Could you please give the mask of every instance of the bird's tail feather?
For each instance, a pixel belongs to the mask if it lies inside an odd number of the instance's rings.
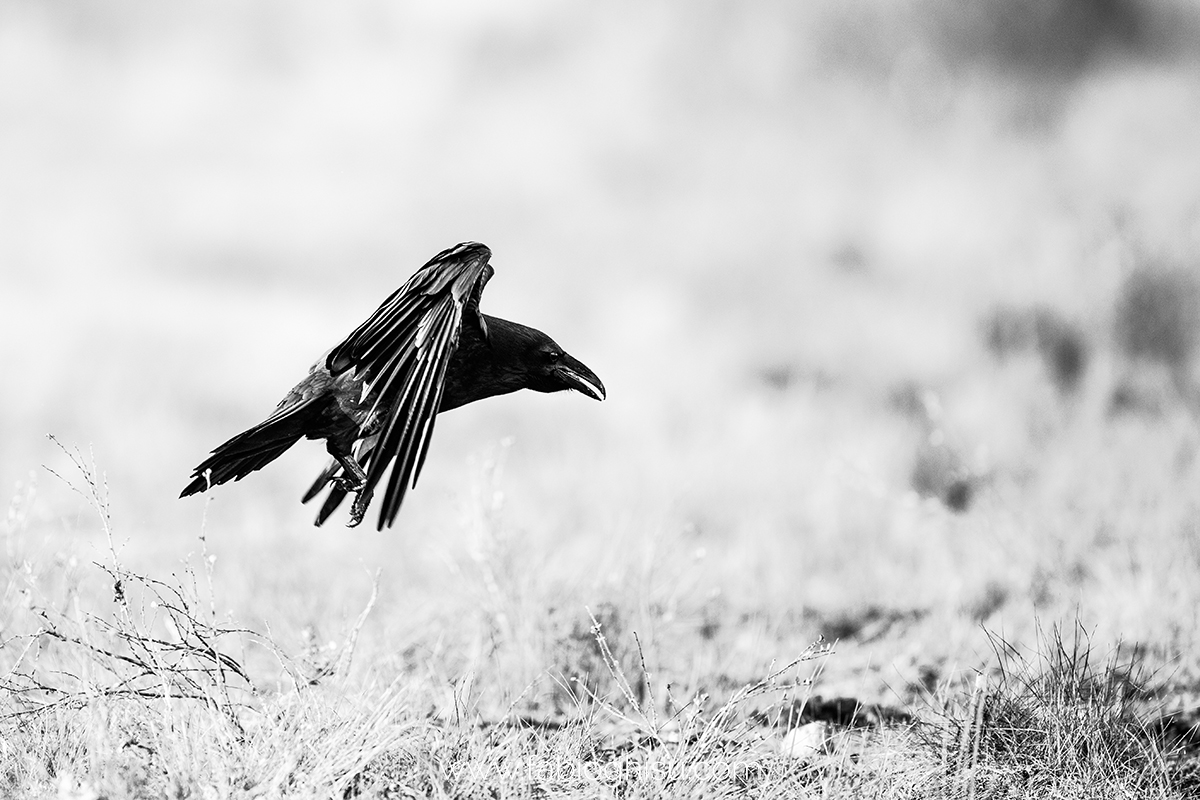
[[[336,459],[331,459],[327,467],[320,473],[315,481],[302,497],[302,503],[306,504],[318,496],[321,492],[339,472],[341,470],[341,466]]]
[[[319,475],[316,480],[302,498],[302,503],[307,503],[314,499],[328,486],[330,491],[322,504],[314,523],[318,528],[326,521],[342,503],[348,492],[339,485],[331,482],[342,470],[341,465],[333,458],[329,464]]]
[[[305,435],[306,424],[319,409],[312,404],[303,403],[292,408],[277,413],[265,421],[234,437],[216,448],[209,457],[193,471],[192,480],[183,490],[180,497],[192,495],[232,480],[236,481],[261,468],[277,458]]]

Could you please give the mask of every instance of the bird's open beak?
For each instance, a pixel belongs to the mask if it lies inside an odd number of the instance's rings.
[[[582,363],[568,354],[563,354],[562,358],[554,368],[559,378],[569,387],[597,400],[604,400],[606,396],[605,387],[599,378],[587,367]]]

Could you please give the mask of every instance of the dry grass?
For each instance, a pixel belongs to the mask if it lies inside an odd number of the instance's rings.
[[[1186,797],[1192,768],[1186,749],[1155,726],[1181,677],[1150,670],[1163,660],[1143,648],[1116,647],[1106,661],[1083,627],[1035,635],[1032,655],[992,634],[992,655],[964,674],[927,660],[924,684],[901,688],[881,706],[821,698],[825,669],[843,656],[827,645],[810,645],[743,684],[727,673],[733,609],[684,609],[686,595],[672,597],[673,610],[652,609],[648,629],[686,650],[648,655],[634,623],[638,595],[607,601],[570,628],[517,592],[534,590],[497,550],[494,507],[471,560],[476,573],[458,572],[485,613],[436,632],[444,648],[423,658],[408,652],[397,665],[376,652],[355,658],[360,635],[375,609],[377,591],[328,645],[302,635],[300,652],[289,655],[270,634],[217,618],[213,563],[201,539],[199,553],[166,581],[138,573],[120,563],[103,478],[80,453],[61,449],[72,470],[60,477],[91,506],[108,546],[109,562],[41,570],[29,559],[30,533],[16,504],[7,529],[5,570],[6,604],[4,788],[14,797],[56,793],[58,797],[181,796],[532,796],[635,797],[737,795],[863,797]],[[924,633],[878,610],[816,621],[850,644],[882,641],[896,647]],[[523,663],[540,664],[540,675],[521,689],[514,683]],[[485,653],[464,654],[460,648],[481,635],[492,639]],[[706,645],[728,653],[724,662],[703,670]],[[454,678],[445,666],[465,659],[472,666]],[[785,614],[766,613],[778,626],[792,626]],[[963,610],[976,618],[992,618],[993,609]],[[800,748],[790,742],[796,734],[816,737]],[[773,651],[791,636],[780,627]]]

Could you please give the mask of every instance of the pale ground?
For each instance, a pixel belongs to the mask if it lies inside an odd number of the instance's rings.
[[[396,796],[706,796],[741,790],[924,797],[953,792],[968,768],[899,726],[834,749],[825,768],[779,754],[785,726],[751,724],[756,709],[773,719],[810,694],[853,697],[930,718],[947,701],[969,720],[978,672],[998,665],[989,631],[1035,662],[1039,630],[1083,628],[1099,661],[1141,658],[1157,692],[1138,713],[1188,704],[1200,679],[1196,407],[1155,370],[1134,369],[1115,344],[1113,319],[1127,275],[1161,262],[1195,273],[1200,224],[1200,69],[1183,46],[1025,72],[937,38],[938,4],[891,12],[867,3],[788,7],[548,4],[443,6],[227,4],[189,11],[137,6],[12,4],[0,11],[0,363],[0,484],[15,501],[6,528],[0,669],[39,670],[78,703],[9,726],[0,751],[5,790],[32,796],[222,796],[375,792]],[[543,328],[603,377],[610,399],[516,394],[441,417],[426,471],[393,530],[315,528],[298,498],[325,460],[322,447],[306,442],[265,471],[204,498],[175,499],[191,468],[217,443],[260,419],[313,362],[431,254],[464,238],[487,242],[496,254],[484,310]],[[126,575],[130,617],[112,599],[113,554],[98,515],[47,468],[80,487],[84,480],[48,432],[105,475],[116,559],[135,574],[183,587],[200,616],[254,632],[220,639],[245,666],[238,726],[202,703],[103,699],[108,675],[73,645],[29,638],[51,618],[103,638],[88,614],[165,638],[162,607],[138,606],[140,581]],[[1080,387],[1063,394],[1033,349],[999,360],[985,348],[984,322],[997,306],[1050,308],[1077,326],[1091,356]],[[913,491],[913,466],[923,459],[967,476],[974,493],[962,514]],[[742,738],[715,744],[721,704],[798,656],[823,633],[836,649],[729,707]],[[632,713],[591,634],[591,610],[646,715]],[[710,698],[694,729],[663,724],[700,694]],[[1110,399],[1133,379],[1142,387],[1139,409],[1114,416]],[[1064,766],[1053,791],[1108,788]],[[576,677],[612,706],[582,700]],[[348,645],[377,577],[378,596]]]

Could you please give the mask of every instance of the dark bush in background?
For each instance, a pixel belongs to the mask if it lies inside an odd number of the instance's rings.
[[[1121,350],[1130,357],[1160,363],[1177,375],[1186,373],[1195,354],[1200,337],[1200,278],[1194,268],[1147,266],[1133,272],[1123,286],[1117,300],[1115,324],[1116,341]]]
[[[1087,338],[1080,326],[1065,317],[1061,312],[1047,306],[1019,307],[1002,306],[993,310],[983,323],[983,332],[985,344],[992,355],[1001,360],[1023,352],[1036,352],[1044,364],[1047,374],[1061,393],[1068,394],[1077,389],[1085,374],[1089,356],[1089,346]]]
[[[1101,58],[1116,56],[1152,57],[1171,54],[1189,45],[1185,27],[1178,24],[1186,15],[1165,3],[1142,0],[971,0],[938,4],[937,11],[947,54],[966,61],[978,61],[1012,71],[1070,76],[1078,73]]]

